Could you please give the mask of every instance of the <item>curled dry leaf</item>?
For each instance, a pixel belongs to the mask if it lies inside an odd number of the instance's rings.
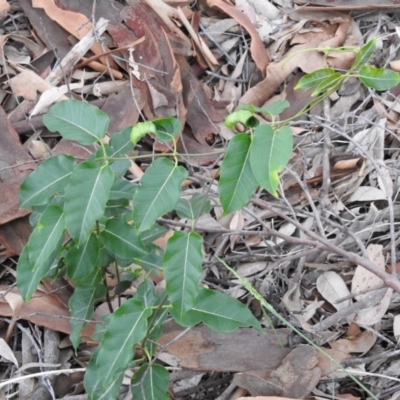
[[[338,310],[348,307],[351,303],[351,297],[350,292],[340,275],[333,271],[327,271],[318,277],[317,282],[317,288],[320,294],[328,301]],[[343,301],[338,301],[344,298],[348,299]]]
[[[378,277],[374,274],[363,267],[359,265],[356,269],[352,280],[351,291],[352,294],[356,300],[360,300],[368,296],[371,291],[382,287],[383,283],[382,279]],[[383,248],[383,245],[370,244],[367,248],[367,252],[369,259],[377,265],[380,269],[385,270],[385,260],[382,252]]]
[[[365,353],[369,351],[373,347],[375,343],[377,338],[374,332],[368,331],[364,331],[355,338],[351,339],[340,339],[334,342],[331,342],[330,345],[332,349],[340,352],[349,354],[350,353]]]
[[[254,61],[264,77],[265,77],[266,73],[266,69],[270,61],[269,56],[261,39],[255,28],[248,17],[244,14],[237,8],[229,4],[222,0],[207,0],[208,5],[211,7],[217,7],[236,20],[239,24],[245,28],[251,37],[251,51],[252,57]]]

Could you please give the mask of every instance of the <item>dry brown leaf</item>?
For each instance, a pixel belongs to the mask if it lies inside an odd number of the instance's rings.
[[[334,342],[329,343],[332,349],[346,354],[353,353],[366,353],[372,348],[376,341],[377,337],[373,332],[367,331],[363,331],[360,335],[353,339],[340,339]]]
[[[264,77],[265,77],[266,73],[266,69],[270,62],[269,56],[266,50],[264,45],[259,36],[259,35],[251,22],[248,17],[244,14],[237,8],[230,4],[222,0],[207,0],[208,5],[211,7],[217,7],[236,20],[240,25],[244,27],[252,38],[250,47],[251,51],[252,57],[254,61]]]
[[[352,281],[351,292],[355,299],[360,300],[364,298],[369,296],[371,291],[381,288],[383,285],[383,280],[371,272],[367,270],[362,266],[358,266],[355,271]],[[383,248],[383,245],[371,244],[367,248],[367,253],[370,261],[374,262],[380,269],[385,270],[385,259],[382,252]]]
[[[10,11],[10,5],[8,1],[6,0],[0,0],[0,21],[2,21],[7,13]]]
[[[258,84],[246,92],[240,101],[241,103],[252,104],[259,106],[263,105],[272,95],[276,90],[292,73],[296,68],[300,68],[305,72],[310,72],[324,67],[324,61],[322,52],[312,51],[303,52],[305,50],[317,47],[323,47],[328,43],[334,48],[343,44],[345,41],[348,30],[353,20],[345,14],[341,14],[342,18],[342,22],[338,25],[321,24],[321,32],[315,33],[310,40],[302,44],[294,46],[286,53],[285,57],[282,61],[270,63],[267,69],[267,77]],[[330,20],[329,14],[325,13],[325,19]]]
[[[321,352],[317,352],[318,362],[318,366],[321,371],[321,377],[324,377],[337,370],[339,367],[334,363],[326,356]],[[350,358],[349,354],[339,350],[333,349],[324,349],[325,354],[326,353],[340,364],[343,361]]]
[[[61,9],[56,5],[54,0],[32,0],[33,7],[38,8],[42,8],[51,19],[56,22],[72,35],[78,39],[81,39],[88,34],[93,27],[93,25],[89,19],[83,14],[76,12]],[[99,43],[95,43],[90,49],[97,55],[103,54],[107,49],[103,50]],[[109,56],[106,61],[104,57],[100,57],[101,61],[106,65],[109,64],[114,69],[118,69],[118,67],[114,60]]]
[[[327,271],[319,276],[317,279],[317,288],[320,294],[328,301],[338,310],[348,307],[352,302],[350,292],[341,276],[333,271]],[[350,298],[344,301],[339,302],[337,301],[344,298]]]
[[[37,96],[37,92],[43,93],[47,90],[53,89],[51,85],[31,70],[25,69],[17,75],[9,80],[10,85],[13,92],[16,96],[20,96],[27,100],[35,101]]]
[[[71,332],[69,321],[70,314],[68,309],[61,304],[56,297],[39,290],[37,290],[30,301],[23,304],[19,312],[18,318],[25,319],[37,325],[46,327],[55,331],[62,332],[68,334],[72,333]],[[0,300],[0,316],[12,317],[14,312],[8,303],[4,300]],[[89,324],[82,332],[82,336],[89,338],[94,331],[95,324]],[[19,293],[17,288],[13,288],[10,293],[17,295]],[[6,290],[6,286],[1,286],[0,290]]]

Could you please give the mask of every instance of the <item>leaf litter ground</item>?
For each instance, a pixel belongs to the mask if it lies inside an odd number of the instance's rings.
[[[274,331],[261,314],[259,302],[252,298],[236,278],[220,266],[213,256],[219,256],[257,289],[275,309],[356,376],[380,399],[396,399],[400,395],[398,377],[400,320],[397,314],[398,293],[346,254],[357,254],[372,261],[380,269],[397,275],[399,265],[399,114],[399,86],[386,92],[372,92],[350,78],[341,89],[306,113],[297,115],[311,99],[311,89],[293,90],[303,74],[327,67],[346,70],[353,62],[350,54],[337,51],[324,58],[324,53],[310,49],[348,45],[360,47],[374,36],[379,46],[370,63],[400,71],[397,6],[386,0],[376,11],[370,2],[352,2],[350,15],[348,3],[315,1],[313,7],[299,7],[288,0],[277,0],[262,6],[255,1],[236,0],[235,5],[218,0],[195,3],[180,1],[129,2],[60,0],[56,1],[0,1],[1,35],[0,144],[0,235],[2,271],[0,313],[2,320],[1,355],[4,359],[1,388],[3,394],[31,398],[81,398],[83,370],[96,344],[89,339],[94,329],[93,322],[83,332],[78,353],[74,355],[68,337],[70,332],[68,303],[72,293],[68,281],[45,279],[29,303],[23,303],[15,285],[15,263],[30,234],[27,211],[19,208],[18,192],[24,177],[52,154],[69,154],[84,160],[96,149],[70,144],[44,128],[41,116],[51,104],[64,98],[86,99],[110,115],[109,136],[141,120],[177,114],[185,126],[179,142],[179,152],[192,155],[181,158],[191,173],[183,185],[186,199],[208,193],[212,200],[210,210],[196,221],[196,230],[202,234],[205,244],[204,285],[224,291],[246,303],[267,328],[265,337],[249,328],[225,336],[200,326],[182,334],[182,328],[170,323],[158,343],[164,348],[159,360],[172,369],[171,392],[175,398],[216,399],[262,396],[359,399],[366,396],[325,357],[291,333],[271,315]],[[286,99],[291,106],[280,114],[281,121],[297,116],[289,126],[295,136],[294,153],[281,177],[280,198],[275,198],[256,188],[251,202],[242,210],[224,217],[213,180],[218,178],[219,154],[234,134],[223,125],[223,118],[241,103],[265,106],[279,99]],[[99,319],[136,290],[136,283],[120,291],[115,271],[110,267],[107,281],[110,304],[103,300],[97,304],[95,319]],[[129,180],[139,180],[153,152],[169,151],[166,145],[145,137],[133,155],[142,157],[131,163]],[[174,230],[192,228],[184,213],[165,215],[160,221],[167,231],[156,243],[162,247]],[[93,16],[92,22],[105,17],[111,22],[101,42],[95,37],[85,47],[82,39],[92,26],[85,21]],[[20,376],[22,369],[25,374],[41,373],[40,380],[25,377],[15,385],[9,381]],[[153,282],[162,288],[161,276]],[[69,371],[57,376],[57,370]]]

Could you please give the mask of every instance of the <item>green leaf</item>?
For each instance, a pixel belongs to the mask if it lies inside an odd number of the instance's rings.
[[[323,68],[325,69],[320,69],[308,74],[304,75],[299,81],[295,87],[295,90],[299,89],[303,89],[310,88],[316,86],[317,86],[322,82],[333,75],[337,73],[336,72],[335,70],[331,68]]]
[[[104,284],[101,271],[98,269],[93,271],[92,274],[83,280],[76,282],[74,291],[69,301],[69,307],[72,319],[70,321],[71,331],[70,336],[70,340],[75,349],[79,346],[80,338],[80,331],[89,323],[82,320],[90,320],[94,313],[94,308],[95,302],[105,296],[107,290]]]
[[[363,84],[367,87],[372,88],[376,90],[381,91],[389,89],[395,86],[400,83],[400,74],[394,71],[383,68],[380,69],[367,65],[364,66],[359,69],[359,78]]]
[[[131,381],[132,387],[132,395],[135,400],[169,400],[168,390],[169,380],[169,371],[162,366],[157,364],[147,365],[149,364],[143,364],[133,376]]]
[[[312,96],[315,96],[328,90],[328,89],[335,90],[341,85],[341,81],[343,81],[344,77],[346,76],[338,72],[336,72],[319,83],[315,90],[313,91]]]
[[[29,249],[27,245],[24,248],[19,258],[17,266],[17,285],[20,293],[24,301],[28,301],[31,297],[35,291],[40,281],[47,275],[55,260],[59,250],[62,244],[63,238],[61,238],[57,244],[55,250],[45,262],[45,263],[35,270],[34,271],[33,266],[29,259]]]
[[[228,145],[226,154],[222,162],[218,188],[221,202],[225,215],[240,209],[245,206],[250,199],[252,194],[258,185],[251,169],[250,162],[249,151],[251,143],[250,137],[243,133],[235,136],[231,139]]]
[[[39,221],[31,235],[27,244],[29,251],[29,259],[34,271],[44,265],[58,247],[58,243],[64,236],[65,226],[63,210],[59,206],[51,205],[43,213]]]
[[[154,241],[159,238],[163,236],[167,233],[168,229],[163,226],[158,224],[154,224],[150,229],[145,231],[141,233],[140,237],[141,237],[143,243],[148,244],[152,243]]]
[[[154,286],[150,280],[149,279],[145,279],[139,286],[136,293],[134,297],[136,299],[142,303],[143,307],[148,308],[152,307],[154,305],[156,298]]]
[[[290,106],[289,102],[286,100],[280,100],[268,105],[261,108],[260,108],[259,112],[273,116],[277,116],[278,115],[283,111]]]
[[[368,62],[374,52],[376,48],[376,38],[374,38],[371,40],[362,47],[357,54],[354,62],[352,68],[354,68],[360,65],[362,65]]]
[[[106,248],[118,256],[126,259],[137,258],[141,258],[147,255],[148,252],[142,242],[137,233],[135,228],[122,220],[118,219],[112,219],[107,222],[105,229],[100,233],[100,239]]]
[[[120,177],[124,175],[127,171],[127,170],[130,166],[130,161],[127,159],[123,160],[119,160],[114,162],[110,165],[111,169],[116,177]]]
[[[93,105],[76,100],[65,100],[56,104],[51,107],[48,114],[44,115],[43,120],[45,126],[52,132],[58,131],[65,139],[74,140],[83,145],[89,145],[102,139],[105,135],[107,131],[109,123],[109,117],[102,111]]]
[[[155,223],[156,219],[174,209],[179,200],[181,189],[181,185],[188,175],[187,170],[183,167],[174,165],[168,158],[159,158],[152,163],[147,169],[141,179],[140,184],[135,193],[133,200],[134,205],[133,218],[135,223],[138,227],[138,232],[140,233],[148,229]]]
[[[131,131],[133,126],[130,126],[117,133],[113,134],[110,140],[109,145],[111,149],[110,154],[109,152],[109,157],[121,157],[134,150],[134,146],[130,139]]]
[[[150,272],[153,276],[158,276],[158,272],[157,272],[163,265],[162,261],[163,257],[163,255],[162,251],[157,249],[158,250],[154,249],[150,252],[149,252],[146,256],[134,261],[142,267],[146,272]]]
[[[71,280],[78,281],[92,274],[95,269],[97,260],[99,256],[100,250],[100,244],[98,239],[96,235],[92,233],[89,238],[82,246],[78,248],[73,245],[70,247],[65,260],[67,271],[68,276]]]
[[[88,399],[93,400],[113,400],[117,399],[120,392],[120,386],[123,380],[125,370],[115,374],[115,379],[109,384],[107,388],[102,388],[102,382],[98,378],[96,367],[97,358],[99,351],[99,346],[93,354],[91,358],[87,369],[85,373],[84,382],[84,386],[88,395]]]
[[[180,218],[187,218],[192,220],[196,219],[211,209],[211,205],[209,197],[200,193],[196,193],[189,199],[181,198],[178,203],[175,209],[177,213]]]
[[[286,100],[279,100],[277,101],[261,108],[253,105],[251,103],[250,105],[246,105],[240,109],[249,111],[253,113],[261,113],[266,114],[273,117],[279,115],[282,111],[290,106],[289,102]]]
[[[20,188],[19,199],[21,204],[21,208],[28,208],[35,206],[43,205],[47,204],[52,195],[56,193],[64,190],[72,173],[75,163],[75,158],[63,154],[49,158],[40,165],[25,179]]]
[[[253,127],[258,125],[259,121],[253,116],[253,112],[249,110],[244,109],[240,109],[240,110],[235,111],[227,116],[225,120],[225,125],[229,128],[233,130],[235,130],[235,124],[240,123],[247,127]]]
[[[224,333],[228,333],[240,327],[251,326],[261,331],[261,326],[259,322],[253,315],[247,306],[226,294],[213,290],[201,288],[192,309],[188,311],[180,322],[183,325],[189,327],[202,322],[213,330]]]
[[[116,178],[111,188],[109,195],[109,200],[122,199],[127,199],[131,200],[136,189],[137,185],[125,179],[121,178]]]
[[[293,138],[292,133],[289,127],[284,127],[274,132],[271,126],[264,124],[256,128],[254,133],[253,140],[250,149],[250,163],[253,174],[260,186],[275,196],[277,196],[277,188],[279,184],[279,174],[287,164],[291,157],[293,145]]]
[[[162,118],[152,121],[156,128],[156,132],[155,132],[157,139],[163,142],[167,142],[178,135],[182,129],[182,124],[180,120],[176,118],[170,117],[165,117],[167,118]]]
[[[114,175],[109,166],[99,166],[96,162],[86,161],[78,165],[73,172],[68,185],[65,191],[65,210],[66,228],[77,245],[80,246],[86,241],[92,228],[96,220],[100,218],[104,213],[105,207],[109,196],[109,192],[114,180]]]
[[[170,301],[175,311],[175,315],[178,320],[193,306],[199,289],[199,284],[202,274],[202,263],[203,259],[202,248],[203,239],[200,235],[194,232],[187,233],[181,231],[177,231],[168,239],[163,259],[164,271],[164,275],[166,283],[166,290],[169,296]]]
[[[100,344],[95,367],[89,363],[88,370],[94,367],[97,373],[97,377],[104,391],[118,376],[123,371],[127,368],[133,357],[135,345],[145,338],[147,331],[147,319],[152,314],[152,310],[143,308],[142,304],[135,299],[129,299],[122,304],[114,313],[107,327]]]

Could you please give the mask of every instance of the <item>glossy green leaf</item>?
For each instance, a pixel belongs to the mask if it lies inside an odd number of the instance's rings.
[[[77,245],[80,246],[85,243],[95,223],[103,214],[109,195],[110,190],[114,180],[114,175],[109,166],[101,166],[94,162],[90,161],[80,163],[75,169],[65,191],[65,212],[66,228]]]
[[[250,149],[250,163],[253,174],[260,186],[275,196],[277,196],[277,188],[279,184],[279,174],[287,164],[291,157],[293,145],[293,138],[292,133],[289,127],[284,127],[275,132],[269,125],[263,124],[256,128],[254,133],[253,140]]]
[[[163,251],[154,249],[151,251],[145,256],[135,261],[138,265],[142,266],[145,271],[149,272],[154,276],[159,276],[158,271],[163,265],[162,258],[163,260]]]
[[[71,314],[70,326],[71,326],[70,340],[75,349],[79,346],[80,338],[80,333],[83,328],[89,324],[83,320],[91,320],[94,313],[94,306],[96,302],[106,295],[106,288],[103,282],[102,272],[98,268],[97,270],[93,270],[91,275],[80,281],[76,282],[74,291],[69,301],[69,307]]]
[[[164,271],[164,275],[166,283],[166,291],[178,319],[182,317],[194,304],[199,288],[199,284],[202,274],[202,263],[203,259],[202,248],[203,239],[200,235],[194,232],[189,233],[181,231],[177,231],[168,239],[163,259]]]
[[[106,248],[118,256],[125,259],[138,258],[140,259],[148,254],[148,252],[138,235],[135,228],[124,221],[119,219],[112,219],[107,222],[104,230],[100,235],[100,239]]]
[[[98,239],[95,234],[92,233],[89,238],[81,247],[77,248],[76,246],[72,245],[69,249],[65,259],[67,270],[68,277],[75,282],[83,279],[93,273],[95,269],[97,260],[99,256],[100,250],[100,244]]]
[[[169,376],[169,371],[162,366],[157,364],[148,365],[150,364],[143,364],[133,376],[131,381],[132,387],[131,387],[133,398],[136,400],[169,400],[170,398],[168,394]]]
[[[125,371],[122,371],[116,374],[112,382],[105,388],[103,388],[102,383],[98,378],[97,373],[96,366],[97,358],[99,351],[99,346],[93,354],[89,362],[88,367],[86,370],[84,380],[84,386],[88,395],[88,400],[116,400],[120,392],[120,386],[123,380],[124,375]]]
[[[138,287],[134,297],[136,299],[142,303],[143,307],[148,308],[153,306],[155,302],[156,298],[154,286],[152,282],[148,279],[146,279]]]
[[[111,188],[109,195],[109,200],[122,199],[127,199],[131,200],[136,189],[137,185],[125,179],[121,178],[116,178]]]
[[[359,71],[359,78],[363,84],[367,87],[372,88],[376,90],[381,91],[389,89],[395,86],[400,83],[400,74],[392,70],[387,69],[383,68],[377,68],[368,65],[362,66]]]
[[[275,102],[265,106],[260,109],[260,112],[271,115],[272,116],[276,116],[280,114],[283,111],[290,106],[289,102],[286,100],[279,100]]]
[[[64,237],[65,226],[63,210],[59,207],[54,205],[47,208],[43,213],[37,225],[30,236],[29,240],[27,244],[29,251],[29,259],[34,271],[46,263],[58,246],[59,241]]]
[[[159,217],[174,209],[179,200],[181,191],[181,185],[188,175],[187,170],[180,166],[176,166],[173,162],[166,158],[157,158],[147,169],[141,179],[139,187],[136,190],[133,200],[134,205],[133,218],[135,223],[138,227],[139,234],[151,227]]]
[[[250,199],[252,194],[258,185],[250,166],[250,150],[251,141],[250,137],[243,133],[235,136],[229,142],[226,154],[221,165],[220,178],[218,187],[220,199],[225,215],[240,209],[245,206]]]
[[[147,330],[147,319],[152,313],[152,309],[145,309],[140,302],[135,299],[129,299],[122,304],[113,314],[100,343],[95,366],[89,364],[88,369],[95,368],[97,377],[104,391],[118,376],[120,372],[125,370],[133,359],[135,345],[145,338]]]
[[[196,193],[189,199],[181,198],[175,208],[177,213],[180,218],[187,218],[192,220],[196,219],[205,213],[211,211],[211,205],[209,197],[200,193]]]
[[[167,142],[178,135],[182,129],[182,124],[180,120],[176,118],[172,117],[165,117],[167,118],[162,118],[152,121],[156,128],[156,132],[155,132],[157,139],[163,142]]]
[[[142,232],[140,236],[144,244],[149,244],[153,242],[157,239],[163,236],[167,233],[168,229],[167,228],[163,226],[158,224],[154,224],[150,229],[143,232]]]
[[[44,263],[34,270],[32,264],[29,259],[29,249],[27,245],[24,248],[19,258],[17,266],[17,285],[20,293],[24,301],[28,301],[32,296],[41,280],[47,275],[50,269],[53,265],[58,254],[60,248],[62,244],[63,238],[60,238],[53,252],[48,259]]]
[[[336,72],[319,83],[315,90],[313,91],[312,96],[315,96],[328,90],[336,90],[341,84],[344,78],[344,75],[338,72]]]
[[[90,104],[76,100],[65,100],[56,104],[51,107],[48,114],[44,115],[43,120],[45,126],[52,132],[58,131],[65,139],[74,140],[83,145],[90,145],[104,138],[109,125],[109,117],[102,111],[98,108]]]
[[[366,43],[360,50],[357,54],[354,62],[352,68],[365,64],[368,62],[374,52],[376,48],[376,38],[373,38],[373,39]]]
[[[258,125],[258,120],[253,116],[253,112],[249,110],[244,109],[240,109],[240,110],[235,111],[227,116],[225,120],[225,125],[229,128],[233,130],[235,130],[235,124],[240,123],[247,127],[253,127]]]
[[[194,326],[200,322],[202,322],[212,329],[219,332],[228,333],[240,327],[251,326],[261,331],[261,325],[251,312],[247,306],[226,294],[213,290],[201,288],[192,309],[188,311],[180,322],[184,326]]]
[[[127,159],[123,160],[119,160],[114,162],[110,165],[110,167],[116,177],[120,177],[126,174],[127,171],[130,166],[131,165],[129,160]]]
[[[109,147],[110,145],[111,150],[109,154],[108,153],[109,157],[121,157],[134,150],[134,146],[130,139],[131,131],[133,126],[131,126],[124,129],[120,132],[113,134],[109,142]]]
[[[47,204],[52,195],[58,192],[63,192],[73,171],[75,164],[75,160],[73,157],[65,155],[60,155],[49,158],[40,165],[30,174],[29,174],[20,187],[19,200],[20,200],[21,208],[28,208],[35,206],[43,205]]]
[[[329,68],[325,68],[323,69],[319,69],[311,73],[304,75],[299,81],[295,87],[296,91],[298,89],[302,89],[309,88],[317,86],[322,82],[336,73],[335,69]]]
[[[276,116],[280,114],[280,113],[290,106],[289,102],[286,100],[278,100],[273,103],[267,105],[261,108],[250,104],[243,107],[242,109],[250,111],[253,113],[261,113],[266,114],[270,116]]]

